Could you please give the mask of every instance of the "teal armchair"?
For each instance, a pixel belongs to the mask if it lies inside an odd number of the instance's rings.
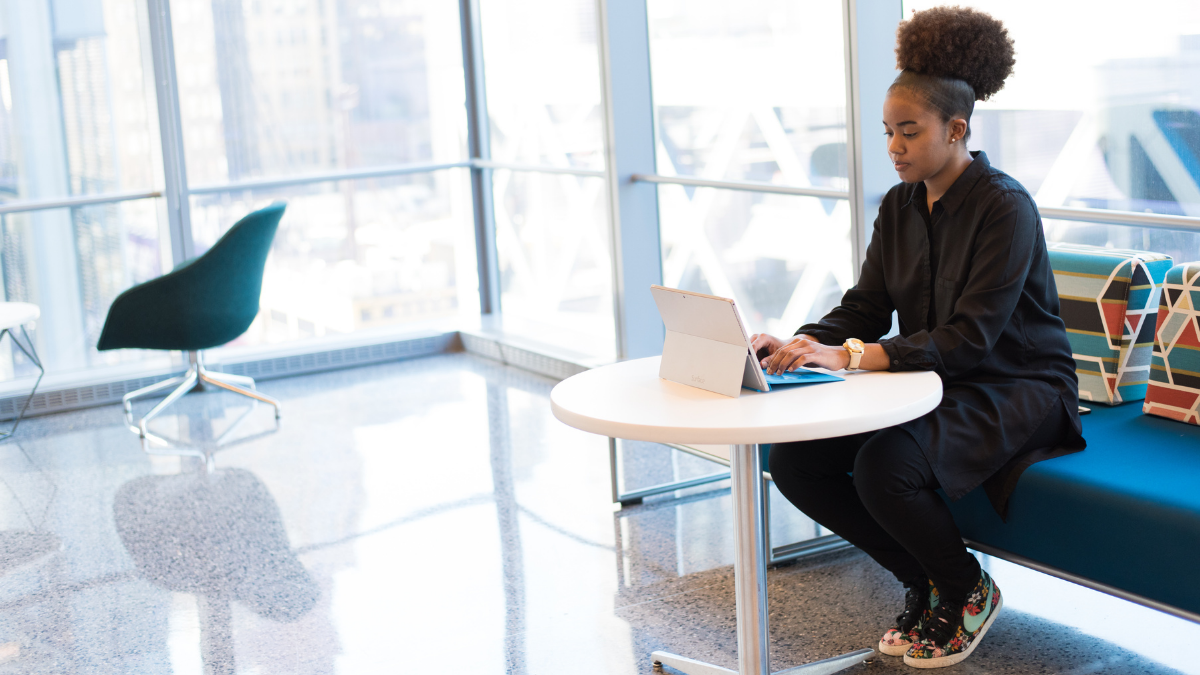
[[[124,291],[112,303],[97,346],[100,351],[128,348],[184,351],[189,353],[190,365],[187,373],[132,392],[122,397],[126,417],[132,426],[132,401],[175,386],[173,391],[138,422],[137,428],[143,439],[147,433],[147,422],[201,383],[206,383],[271,404],[278,419],[281,407],[277,401],[258,392],[252,378],[210,371],[204,367],[202,351],[234,340],[248,329],[258,312],[265,262],[286,204],[276,203],[242,218],[203,255],[185,263],[169,273]]]

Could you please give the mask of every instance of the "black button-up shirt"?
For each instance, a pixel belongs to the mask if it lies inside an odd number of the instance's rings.
[[[1023,465],[1016,454],[1049,414],[1068,414],[1076,433],[1064,441],[1063,451],[1039,453],[1038,461],[1083,448],[1077,409],[1078,384],[1038,211],[1030,195],[1017,181],[991,166],[983,152],[975,152],[973,162],[930,210],[924,183],[895,185],[884,197],[857,284],[845,293],[840,305],[818,322],[798,329],[825,344],[839,345],[851,337],[882,344],[894,371],[933,370],[943,379],[944,397],[937,410],[903,425],[922,446],[944,491],[955,500],[990,478],[998,477],[1004,488],[991,496],[999,511],[1016,483],[1000,470]],[[885,339],[894,310],[898,315],[899,335]]]

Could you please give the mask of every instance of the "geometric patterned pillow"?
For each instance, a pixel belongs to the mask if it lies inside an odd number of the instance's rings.
[[[1149,387],[1142,412],[1193,424],[1200,424],[1198,409],[1200,402],[1200,288],[1200,262],[1175,265],[1167,274],[1158,315]]]
[[[1145,251],[1114,249],[1083,245],[1059,243],[1047,247],[1060,301],[1061,312],[1075,361],[1080,400],[1112,405],[1144,398],[1148,385],[1155,320],[1158,310],[1161,284],[1172,263],[1170,256]]]

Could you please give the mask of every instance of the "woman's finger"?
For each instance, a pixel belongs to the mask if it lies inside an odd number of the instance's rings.
[[[790,350],[788,357],[781,363],[781,372],[788,372],[797,367],[804,365],[813,355],[815,348],[811,343],[807,343]]]
[[[753,351],[757,354],[765,349],[770,351],[770,344],[771,342],[768,335],[756,334],[751,337],[751,344]]]
[[[768,365],[766,366],[769,374],[777,374],[781,371],[779,367],[781,362],[790,352],[795,346],[794,340],[780,347],[770,356]]]
[[[756,334],[751,338],[752,347],[756,355],[765,358],[773,353],[782,344],[780,340],[768,334]]]
[[[774,365],[773,373],[778,374],[786,372],[793,363],[804,355],[811,352],[813,348],[813,344],[805,340],[794,340],[787,345],[776,352],[776,359]]]

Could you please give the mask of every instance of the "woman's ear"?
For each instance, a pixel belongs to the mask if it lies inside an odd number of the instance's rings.
[[[964,139],[968,128],[967,120],[961,119],[952,119],[947,126],[949,133],[948,139],[950,143],[956,144],[961,143],[965,143]]]

